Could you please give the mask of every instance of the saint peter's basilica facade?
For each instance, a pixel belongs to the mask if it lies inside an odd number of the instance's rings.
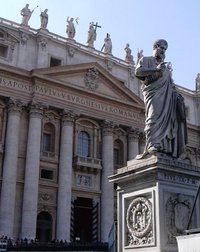
[[[110,230],[116,219],[116,186],[108,181],[108,177],[116,172],[119,167],[126,166],[127,161],[133,159],[137,154],[142,153],[145,142],[143,130],[144,126],[144,105],[139,82],[134,75],[135,65],[134,61],[123,60],[115,57],[110,53],[105,53],[79,43],[73,39],[67,39],[42,28],[37,30],[0,18],[0,25],[0,195],[0,236],[6,235],[15,239],[19,237],[36,238],[40,241],[48,241],[54,239],[70,241],[107,242]],[[200,165],[199,108],[200,101],[199,84],[197,79],[197,89],[193,91],[177,86],[178,91],[184,96],[187,110],[187,118],[189,141],[185,156],[193,165]]]

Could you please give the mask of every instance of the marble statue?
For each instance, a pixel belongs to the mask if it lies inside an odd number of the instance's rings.
[[[167,62],[164,62],[165,56],[165,52],[168,47],[167,41],[163,39],[155,40],[153,47],[153,56],[145,57],[140,58],[135,70],[136,77],[142,81],[142,90],[144,98],[145,110],[145,127],[146,145],[143,154],[136,157],[137,159],[142,158],[148,154],[155,154],[156,152],[160,152],[168,154],[173,157],[178,158],[184,153],[187,142],[187,134],[186,117],[184,99],[176,90],[172,77],[172,68],[168,66]]]
[[[40,16],[41,22],[41,28],[46,29],[47,28],[48,20],[48,14],[47,13],[48,9],[46,9],[42,12],[41,12]]]
[[[34,10],[31,11],[29,8],[29,4],[26,4],[24,8],[21,10],[22,20],[21,24],[24,25],[26,25],[27,26],[32,14]]]
[[[101,50],[102,52],[104,49],[104,53],[107,54],[112,54],[112,42],[110,36],[110,35],[108,32],[104,40],[104,44]]]
[[[139,50],[138,48],[137,57],[137,64],[139,61],[143,56],[143,49]]]
[[[198,73],[196,77],[196,91],[199,92],[200,90],[200,73]]]
[[[94,47],[94,42],[96,39],[96,30],[94,26],[94,22],[91,22],[89,26],[88,35],[87,41],[87,45],[90,47]]]
[[[128,63],[133,63],[133,59],[132,52],[130,48],[130,45],[127,43],[125,48],[124,49],[126,53],[125,57],[125,61]]]
[[[67,20],[67,24],[68,22],[66,31],[69,39],[74,39],[76,31],[75,32],[74,18],[69,18],[68,16]]]

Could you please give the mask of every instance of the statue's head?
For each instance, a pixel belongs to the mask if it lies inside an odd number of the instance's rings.
[[[155,48],[162,46],[163,44],[166,48],[167,49],[168,48],[168,44],[166,40],[162,39],[159,39],[155,41],[153,45],[153,49],[157,49]]]
[[[165,51],[167,50],[168,46],[168,44],[166,40],[162,39],[159,39],[155,41],[153,45],[153,56],[159,61],[163,61],[165,58]]]

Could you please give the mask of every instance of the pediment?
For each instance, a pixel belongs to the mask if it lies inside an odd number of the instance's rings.
[[[84,92],[88,92],[88,95],[93,95],[102,96],[106,98],[122,102],[129,103],[133,103],[139,106],[143,106],[143,101],[130,90],[121,82],[116,78],[97,63],[86,63],[84,64],[70,65],[64,66],[47,68],[43,69],[38,69],[34,70],[33,75],[38,76],[41,78],[49,79],[51,82],[53,81],[58,84],[68,87],[72,88],[77,89]]]
[[[19,40],[16,36],[6,29],[2,28],[0,28],[0,41],[5,43],[8,42],[19,42]]]

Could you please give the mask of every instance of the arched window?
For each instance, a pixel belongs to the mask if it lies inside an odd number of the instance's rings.
[[[42,150],[48,152],[54,152],[55,150],[54,151],[55,143],[55,129],[54,125],[50,123],[46,123],[44,126],[43,134],[42,145]]]
[[[124,162],[124,149],[123,142],[119,140],[115,140],[114,143],[114,166],[115,164],[116,168],[120,168],[118,167],[123,166]]]
[[[88,133],[84,131],[81,131],[78,136],[78,147],[77,152],[79,156],[88,157],[90,156],[90,137]]]

